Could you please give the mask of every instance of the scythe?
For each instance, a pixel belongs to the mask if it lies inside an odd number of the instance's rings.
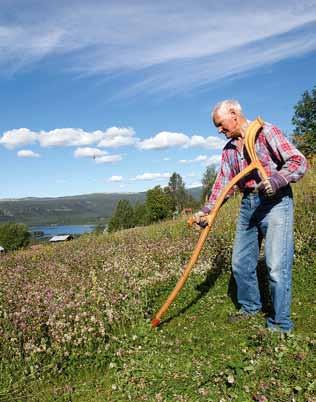
[[[245,136],[244,145],[247,151],[251,161],[251,163],[231,180],[223,189],[213,208],[211,213],[206,217],[207,225],[201,232],[199,239],[189,261],[175,287],[168,297],[167,299],[160,309],[156,314],[151,321],[152,328],[159,326],[162,317],[166,312],[181,290],[188,278],[194,265],[197,260],[211,228],[220,208],[229,192],[236,184],[241,179],[252,171],[256,169],[258,170],[261,176],[262,180],[266,180],[268,177],[256,153],[255,146],[256,136],[258,132],[264,124],[264,121],[259,116],[249,124]],[[191,225],[195,222],[193,217],[187,222]]]

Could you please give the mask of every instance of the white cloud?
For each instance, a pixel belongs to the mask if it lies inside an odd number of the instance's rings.
[[[17,152],[17,156],[19,157],[26,158],[36,158],[40,157],[40,154],[37,153],[32,151],[33,150],[20,150]]]
[[[60,129],[56,129],[46,132],[42,130],[39,134],[39,142],[42,147],[54,147],[77,146],[82,146],[91,145],[101,139],[102,133],[98,131],[96,132],[89,133],[79,128],[62,128]]]
[[[0,65],[2,64],[6,66],[9,70],[13,72],[21,69],[28,65],[38,62],[46,56],[49,56],[59,44],[62,39],[64,31],[63,27],[46,26],[41,25],[41,21],[39,21],[35,24],[31,22],[29,24],[26,20],[24,23],[20,20],[14,24],[13,20],[7,27],[3,21],[0,30],[0,40],[2,45],[0,52]],[[31,12],[30,17],[32,18]]]
[[[107,152],[105,151],[103,151],[97,148],[85,147],[78,147],[74,152],[74,156],[77,158],[85,157],[89,157],[94,158],[103,156],[107,154]]]
[[[112,175],[114,176],[111,176],[108,180],[111,182],[120,182],[124,179],[123,178],[122,176]]]
[[[171,132],[164,131],[160,132],[153,137],[140,141],[137,146],[143,150],[165,149],[173,147],[182,147],[186,148],[195,147],[204,147],[210,149],[222,149],[226,142],[223,139],[211,136],[206,138],[201,136],[194,135],[191,137],[183,133]]]
[[[221,149],[223,148],[227,141],[224,140],[224,139],[212,136],[206,137],[206,138],[201,136],[195,135],[193,135],[186,146],[189,147],[204,147],[208,149]]]
[[[20,129],[16,129],[10,130],[5,132],[0,139],[0,144],[4,145],[7,149],[12,149],[35,143],[38,138],[38,134],[32,131],[27,128],[18,128]]]
[[[134,136],[135,136],[135,132],[133,128],[112,127],[108,129],[102,134],[102,139],[98,144],[99,147],[119,147],[124,146],[131,145],[135,144],[137,140]]]
[[[159,133],[153,137],[140,141],[138,147],[143,150],[164,149],[176,146],[185,146],[188,142],[188,136],[182,133],[170,132],[163,131]]]
[[[198,146],[203,147],[205,146],[206,138],[205,138],[201,136],[193,135],[187,145],[188,147],[189,145],[189,144],[193,147]]]
[[[88,156],[93,156],[94,152],[96,157],[106,155],[106,151],[97,150],[97,148],[89,148],[88,146],[98,143],[98,147],[118,147],[136,144],[138,140],[135,136],[135,132],[133,128],[115,127],[111,127],[105,131],[99,130],[88,132],[80,128],[57,128],[53,130],[47,131],[34,132],[27,128],[22,128],[10,130],[5,132],[0,139],[0,143],[8,149],[12,149],[38,142],[41,147],[81,147],[75,151],[75,157]]]
[[[183,164],[187,164],[199,162],[203,162],[207,160],[209,158],[205,155],[200,155],[195,158],[190,160],[186,160],[186,159],[179,160],[179,162]]]
[[[99,157],[104,156],[106,152],[94,147],[88,147],[97,143],[97,147],[108,148],[116,148],[124,146],[135,146],[142,150],[154,150],[165,149],[173,147],[181,147],[185,148],[196,147],[203,147],[209,149],[222,149],[226,142],[220,138],[210,136],[206,137],[195,135],[191,137],[183,133],[163,131],[148,139],[141,140],[135,136],[135,130],[130,127],[111,127],[105,131],[99,130],[88,132],[80,128],[57,128],[53,130],[47,131],[34,132],[27,128],[16,129],[5,132],[0,139],[0,143],[9,149],[20,147],[38,142],[41,147],[78,147],[74,153],[75,157]],[[165,157],[164,160],[167,161],[171,159]]]
[[[140,175],[138,175],[134,178],[131,180],[146,181],[150,181],[164,179],[169,179],[170,177],[170,173],[144,173]]]
[[[226,0],[211,5],[205,1],[199,1],[193,6],[192,2],[175,0],[170,4],[153,2],[137,1],[130,5],[123,1],[101,3],[97,0],[86,1],[82,0],[62,2],[37,2],[29,0],[27,10],[20,8],[16,16],[11,11],[9,23],[3,18],[1,22],[0,35],[1,46],[0,53],[0,66],[9,67],[14,71],[41,61],[45,57],[63,57],[62,69],[66,64],[71,71],[87,74],[102,73],[112,77],[114,73],[144,71],[132,90],[138,91],[167,90],[181,90],[205,85],[218,79],[242,72],[284,59],[316,50],[315,26],[311,25],[316,21],[316,0],[288,0],[257,2],[246,0],[241,3]],[[6,8],[12,7],[8,1],[8,5],[2,5],[2,14],[7,16]],[[263,42],[269,43],[267,48]],[[75,5],[77,12],[73,12]],[[258,45],[255,52],[254,45]]]
[[[95,158],[96,163],[99,164],[114,163],[122,160],[122,156],[118,154],[113,154],[111,155],[107,155]]]
[[[213,156],[212,156],[206,159],[205,164],[208,165],[218,165],[220,163],[221,159],[221,155],[215,155]]]
[[[214,164],[218,164],[219,163],[221,159],[221,155],[214,155],[210,157],[209,157],[205,155],[200,155],[196,157],[197,158],[186,160],[188,159],[183,159],[179,160],[179,163],[185,164],[189,164],[201,162],[206,165]]]

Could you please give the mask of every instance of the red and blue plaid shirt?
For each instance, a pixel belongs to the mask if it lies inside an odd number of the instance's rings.
[[[304,174],[307,168],[307,163],[305,158],[284,135],[280,129],[270,123],[265,123],[256,140],[255,146],[258,157],[268,176],[269,177],[275,173],[282,175],[289,183],[298,181]],[[240,172],[248,166],[251,162],[244,147],[242,151],[239,151],[236,145],[236,140],[232,139],[223,147],[220,169],[214,184],[208,201],[203,209],[211,210],[213,207],[225,186]],[[256,169],[240,180],[227,197],[231,196],[238,187],[243,192],[248,189],[252,190],[261,179]]]

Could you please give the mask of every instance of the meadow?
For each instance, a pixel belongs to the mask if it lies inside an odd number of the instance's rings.
[[[152,329],[149,322],[174,286],[197,241],[199,233],[187,226],[185,218],[144,227],[135,228],[111,234],[87,234],[68,243],[43,245],[36,249],[27,249],[6,255],[0,259],[0,401],[7,401],[229,401],[301,401],[316,402],[316,309],[315,300],[316,278],[316,242],[315,231],[316,177],[315,170],[310,170],[304,179],[294,186],[296,210],[295,221],[295,260],[293,272],[293,317],[296,330],[286,338],[267,332],[264,326],[264,315],[259,315],[246,322],[231,324],[227,322],[227,316],[235,311],[235,286],[230,273],[230,259],[240,197],[236,197],[224,205],[211,232],[199,261],[184,288],[166,315],[160,327]],[[270,308],[264,261],[261,257],[258,269],[265,308]]]

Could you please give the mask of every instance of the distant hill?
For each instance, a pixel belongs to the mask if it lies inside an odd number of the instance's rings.
[[[100,193],[72,196],[52,198],[39,198],[33,197],[17,199],[4,200],[0,200],[0,222],[21,222],[28,225],[51,224],[74,224],[97,223],[106,223],[110,218],[117,203],[121,199],[125,199],[134,204],[138,201],[144,202],[146,197],[146,192],[140,192],[138,193]],[[201,192],[201,187],[188,190],[193,197],[199,200]]]

